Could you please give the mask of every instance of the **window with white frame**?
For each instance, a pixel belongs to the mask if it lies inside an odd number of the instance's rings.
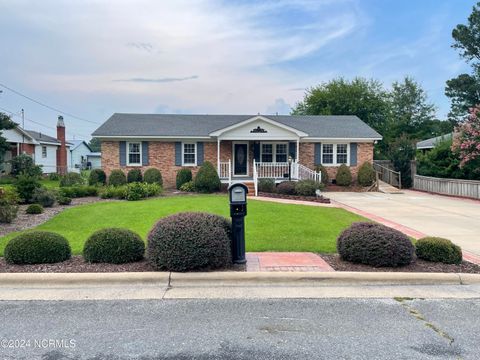
[[[287,143],[261,143],[261,162],[288,162],[288,147]]]
[[[194,143],[184,143],[183,146],[183,165],[196,165],[196,144]]]
[[[333,164],[334,156],[334,148],[333,144],[322,144],[322,163],[325,164]]]
[[[128,150],[127,157],[128,162],[127,165],[141,165],[141,143],[139,142],[129,142],[127,150]]]
[[[278,162],[287,162],[287,144],[281,143],[283,144],[276,144],[276,148],[275,161]]]
[[[336,149],[336,163],[339,164],[345,164],[347,163],[348,153],[348,149],[347,144],[337,144]]]
[[[348,144],[322,144],[322,164],[334,165],[347,164],[348,162]]]
[[[262,150],[261,157],[261,161],[264,162],[273,162],[273,144],[269,143],[262,143],[261,150]]]
[[[47,146],[42,146],[42,158],[46,158],[47,156]]]

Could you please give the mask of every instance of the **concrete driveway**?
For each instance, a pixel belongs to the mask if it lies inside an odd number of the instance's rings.
[[[330,192],[325,196],[337,202],[369,213],[397,223],[428,235],[448,238],[466,250],[480,256],[480,201],[464,199],[460,199],[437,195],[433,195],[415,191],[405,190],[403,194],[388,194],[372,192],[366,193],[352,193]]]

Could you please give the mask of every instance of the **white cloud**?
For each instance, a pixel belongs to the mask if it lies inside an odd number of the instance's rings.
[[[271,114],[269,115],[275,114],[282,115],[286,115],[290,114],[291,110],[291,106],[285,102],[286,101],[282,98],[277,98],[273,104],[268,106],[266,110],[266,114]]]

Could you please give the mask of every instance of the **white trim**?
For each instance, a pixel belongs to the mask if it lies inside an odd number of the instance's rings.
[[[232,166],[232,176],[235,177],[248,177],[249,175],[249,153],[250,149],[249,142],[247,141],[232,141],[232,159],[233,157]],[[246,174],[235,174],[235,144],[245,144],[247,145],[246,158],[246,165],[247,163],[246,170]]]
[[[301,137],[304,136],[308,136],[308,134],[297,129],[283,124],[276,121],[272,119],[259,115],[252,117],[243,121],[239,122],[224,128],[215,131],[210,133],[210,136],[220,136],[226,132],[242,126],[258,120],[264,121],[270,124],[294,133]]]
[[[382,140],[382,137],[378,138],[325,138],[311,137],[308,137],[300,139],[301,142],[318,142],[335,143],[344,142],[342,143],[349,142],[369,142],[378,141]]]
[[[104,139],[116,140],[131,139],[165,139],[182,141],[182,139],[187,139],[192,140],[196,139],[201,140],[210,140],[213,142],[216,140],[209,136],[154,136],[150,135],[140,136],[127,136],[129,135],[121,136],[117,135],[113,136],[96,135],[92,135],[93,138]]]
[[[142,155],[143,157],[142,150],[142,142],[140,141],[133,141],[129,142],[126,142],[126,165],[129,166],[136,166],[141,167],[142,165]],[[130,153],[130,149],[129,145],[132,144],[139,144],[140,163],[130,163],[130,156],[129,158]]]
[[[182,142],[182,147],[181,151],[182,155],[182,166],[188,167],[192,167],[197,166],[197,143],[195,142]],[[184,146],[186,145],[194,145],[194,157],[195,159],[193,163],[185,163],[184,160]]]
[[[260,141],[260,162],[264,162],[263,159],[263,149],[262,145],[265,144],[272,144],[272,163],[278,162],[277,161],[276,157],[277,153],[276,150],[276,146],[277,144],[281,144],[286,145],[286,161],[284,162],[288,162],[289,152],[289,142],[284,142],[286,141],[281,142],[275,141],[277,142],[267,141]]]
[[[321,143],[321,163],[324,167],[325,166],[337,167],[343,164],[350,166],[350,143],[344,143],[346,142],[340,143],[335,143],[329,142],[327,143]],[[345,163],[337,163],[337,145],[347,145],[347,158]],[[324,163],[323,160],[323,149],[324,145],[333,145],[333,154],[332,152],[333,158],[333,162],[331,163]]]

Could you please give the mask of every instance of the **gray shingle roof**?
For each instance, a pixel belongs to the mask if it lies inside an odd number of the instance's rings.
[[[208,136],[213,132],[241,122],[256,116],[257,115],[191,115],[169,114],[137,114],[115,113],[91,135],[98,137],[107,136],[179,136]],[[379,134],[356,116],[299,116],[277,115],[261,115],[264,117],[306,133],[311,137],[326,138],[382,138]]]
[[[24,130],[37,141],[40,143],[44,143],[45,142],[59,144],[60,146],[60,141],[59,141],[55,138],[36,131],[28,130]]]
[[[430,149],[434,148],[436,144],[444,140],[450,140],[452,137],[452,133],[448,133],[450,134],[446,134],[432,138],[421,141],[416,144],[417,149]]]

